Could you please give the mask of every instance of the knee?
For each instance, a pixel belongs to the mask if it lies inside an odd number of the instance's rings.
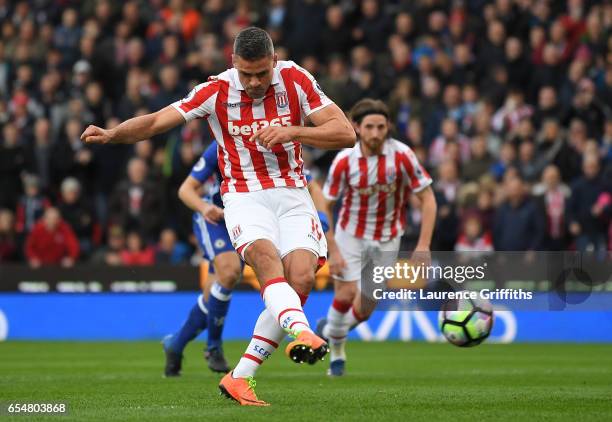
[[[355,310],[359,320],[364,321],[368,319],[376,308],[376,301],[359,297],[354,306]]]
[[[334,295],[337,300],[344,303],[352,303],[355,297],[356,289],[356,284],[351,282],[339,282],[335,290],[335,294]]]
[[[304,265],[298,265],[288,269],[286,276],[291,285],[298,293],[303,294],[309,294],[314,285],[315,279],[315,274],[314,270],[310,266]]]
[[[222,286],[227,289],[232,289],[238,282],[242,274],[242,269],[239,263],[238,265],[223,265],[219,267],[214,267],[217,273],[218,279],[218,283]]]
[[[280,261],[278,254],[274,247],[270,247],[267,244],[256,241],[247,248],[244,255],[247,262],[257,271],[258,268],[269,268],[274,265],[277,265]]]

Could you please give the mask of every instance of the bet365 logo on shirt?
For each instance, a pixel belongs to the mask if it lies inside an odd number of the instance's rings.
[[[230,135],[235,136],[249,136],[261,129],[265,128],[269,126],[291,126],[291,115],[274,118],[268,121],[264,119],[254,121],[250,124],[241,125],[232,121],[228,121],[228,131]]]

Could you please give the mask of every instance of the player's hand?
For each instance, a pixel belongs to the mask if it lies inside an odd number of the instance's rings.
[[[216,205],[210,204],[206,204],[203,210],[200,212],[204,219],[208,222],[216,225],[224,216],[224,210]]]
[[[269,126],[259,130],[254,133],[249,140],[252,142],[256,142],[268,149],[272,149],[273,145],[289,142],[295,139],[295,129],[290,126]]]
[[[329,267],[330,275],[337,276],[341,275],[343,271],[347,266],[346,262],[339,250],[337,248],[329,251]]]
[[[110,130],[107,130],[93,125],[89,125],[82,134],[80,138],[84,143],[89,144],[106,144],[111,142],[112,138]]]
[[[417,245],[412,255],[411,260],[416,264],[421,264],[426,267],[431,265],[431,252],[429,247],[424,245]]]

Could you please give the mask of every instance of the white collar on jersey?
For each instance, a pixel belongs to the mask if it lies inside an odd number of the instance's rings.
[[[231,68],[229,73],[230,73],[231,84],[238,90],[242,91],[245,89],[244,88],[239,79],[237,70],[235,68]],[[275,67],[273,70],[273,75],[271,83],[271,85],[276,85],[280,83],[280,74],[279,70]]]
[[[391,145],[390,145],[393,141],[394,139],[390,137],[384,141],[383,146],[382,155],[388,155],[390,151]],[[355,156],[359,158],[363,156],[363,154],[361,149],[360,142],[357,142],[354,147],[355,151]]]

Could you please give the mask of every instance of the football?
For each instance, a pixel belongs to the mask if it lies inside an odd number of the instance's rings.
[[[447,340],[452,344],[461,347],[470,347],[475,346],[483,342],[489,335],[492,329],[494,316],[492,306],[488,301],[481,299],[461,298],[463,299],[449,300],[444,303],[439,313],[439,326],[442,333]]]

